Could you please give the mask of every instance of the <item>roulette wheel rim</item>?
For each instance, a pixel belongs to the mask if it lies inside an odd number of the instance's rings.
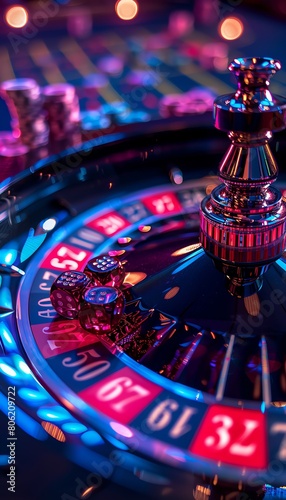
[[[30,331],[27,337],[27,318],[22,312],[27,310],[29,297],[25,292],[27,286],[29,286],[30,275],[28,267],[27,272],[28,279],[23,280],[18,297],[20,297],[17,307],[18,323],[22,343],[34,370],[44,386],[62,403],[73,413],[78,416],[80,421],[86,421],[92,428],[96,422],[95,426],[97,430],[110,434],[111,430],[110,425],[110,417],[100,415],[96,410],[92,409],[77,396],[73,394],[71,399],[71,391],[66,389],[66,385],[58,379],[53,370],[46,365],[44,371],[42,367],[42,354],[38,351],[35,352],[31,347],[32,334]],[[192,455],[188,452],[183,452],[179,449],[168,444],[167,449],[171,450],[168,458],[166,455],[166,446],[161,446],[160,441],[140,436],[140,432],[136,431],[132,427],[133,437],[139,440],[139,444],[138,451],[144,455],[150,456],[161,464],[165,464],[174,466],[174,470],[179,469],[200,473],[202,465],[197,459],[196,455]],[[150,133],[150,123],[147,127],[142,127],[143,134],[131,136],[125,138],[119,137],[117,141],[113,137],[96,140],[88,144],[88,148],[95,151],[100,143],[107,143],[99,146],[102,150],[98,152],[104,157],[107,151],[110,156],[113,149],[122,152],[126,147],[132,150],[132,146],[144,149],[145,145],[158,142],[158,137],[166,137],[166,131]],[[21,174],[6,187],[4,187],[4,191],[16,188],[17,184],[30,179],[30,176],[42,177],[51,172],[53,163],[56,159],[51,159],[44,164],[39,164],[32,168],[30,173],[25,172]],[[224,479],[230,478],[240,480],[242,473],[237,471],[235,467],[224,464],[224,471],[223,475]],[[214,471],[214,465],[211,460],[205,459],[203,463],[207,475],[211,476],[220,471],[221,464]],[[141,373],[134,360],[130,360],[124,353],[118,357],[127,365]],[[178,126],[177,137],[183,134],[187,135],[193,130],[192,127],[185,129],[185,121]],[[167,139],[163,139],[168,143],[168,135],[175,137],[174,128],[174,124],[170,124],[167,133]],[[46,242],[37,255],[39,259],[47,252],[47,244]],[[128,445],[129,439],[116,432],[116,438]],[[165,386],[161,376],[153,373],[149,378],[151,379],[160,380],[161,385]],[[151,373],[147,368],[143,367],[142,371],[143,375],[148,377]],[[61,235],[65,232],[65,228],[59,228],[60,233],[55,238],[61,239]],[[205,395],[205,401],[214,402],[214,397]],[[69,157],[69,153],[60,156],[61,160]],[[191,388],[189,392],[195,400],[195,395]],[[72,407],[66,402],[70,400],[74,401]],[[58,387],[60,394],[55,391],[54,387]],[[58,177],[61,179],[61,174],[66,175],[63,170]],[[253,468],[249,473],[252,478]],[[263,480],[268,480],[266,473]],[[198,127],[198,119],[196,118],[195,122]],[[145,129],[148,135],[143,135]],[[203,130],[199,129],[199,136]],[[24,294],[26,298],[26,303],[23,298]],[[215,134],[215,139],[220,136]],[[129,423],[125,428],[129,429]],[[68,175],[72,172],[69,169]],[[34,266],[33,261],[30,266]],[[73,150],[71,154],[75,154]],[[182,462],[186,459],[186,463]],[[71,173],[79,170],[77,169]],[[137,450],[133,453],[136,454]]]

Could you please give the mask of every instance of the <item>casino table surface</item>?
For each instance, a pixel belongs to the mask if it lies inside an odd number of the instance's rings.
[[[198,213],[201,200],[217,184],[216,171],[229,143],[226,136],[213,128],[212,103],[216,96],[234,92],[235,80],[227,68],[233,58],[269,56],[281,61],[282,67],[271,83],[272,93],[286,96],[286,9],[283,1],[199,0],[191,2],[140,2],[137,16],[128,22],[116,17],[114,2],[42,1],[21,2],[30,14],[28,25],[18,29],[8,26],[3,15],[12,2],[1,3],[0,64],[0,84],[12,79],[35,79],[41,88],[58,83],[74,85],[81,110],[81,139],[72,144],[61,141],[7,157],[2,149],[3,133],[14,129],[6,96],[0,91],[0,178],[1,186],[0,274],[0,497],[6,500],[142,499],[151,498],[214,500],[286,498],[285,423],[285,345],[280,318],[280,306],[266,283],[261,299],[273,310],[265,319],[265,327],[279,332],[277,343],[265,333],[260,343],[254,333],[257,325],[241,323],[242,341],[231,340],[233,350],[239,361],[227,377],[220,374],[229,366],[230,344],[220,333],[225,327],[223,312],[230,304],[227,292],[220,287],[217,272],[198,248]],[[53,282],[63,270],[82,271],[91,256],[104,253],[122,260],[126,271],[124,290],[126,305],[124,319],[114,333],[99,339],[79,326],[78,320],[61,318],[51,306],[49,294]],[[285,130],[275,135],[271,145],[280,169],[279,189],[286,193]],[[221,25],[227,17],[239,19],[244,31],[236,40],[222,38]],[[216,311],[208,297],[221,292],[221,308]],[[213,332],[203,319],[208,306],[215,324]],[[286,268],[284,255],[273,267],[272,276]],[[203,269],[207,269],[214,285],[203,289]],[[147,342],[139,338],[142,323],[147,333]],[[179,290],[185,290],[186,282],[192,285],[188,298]],[[245,300],[246,311],[252,311],[256,304]],[[191,96],[188,106],[180,104],[187,93]],[[168,98],[175,95],[179,104],[172,107]],[[190,270],[194,261],[198,265],[195,279]],[[155,294],[164,294],[163,307]],[[195,305],[195,313],[189,314],[191,300]]]

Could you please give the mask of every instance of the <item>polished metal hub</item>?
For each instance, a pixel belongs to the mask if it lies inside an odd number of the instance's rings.
[[[201,214],[201,242],[206,252],[214,259],[216,266],[229,277],[229,291],[240,296],[250,295],[262,285],[258,278],[267,270],[269,264],[279,258],[284,251],[286,237],[285,233],[286,205],[280,193],[272,184],[277,179],[278,169],[268,144],[273,132],[285,128],[286,104],[285,98],[272,95],[268,89],[269,79],[280,67],[280,62],[267,58],[248,58],[244,59],[235,59],[228,68],[237,76],[238,87],[236,93],[217,98],[214,105],[215,123],[216,128],[228,132],[231,144],[220,165],[219,176],[223,183],[214,189],[210,195],[203,200]]]

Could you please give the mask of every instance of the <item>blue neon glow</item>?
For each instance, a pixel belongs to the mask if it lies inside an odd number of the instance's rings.
[[[173,448],[169,448],[165,450],[166,454],[174,458],[180,462],[186,462],[185,454],[178,449]]]
[[[31,372],[31,371],[26,363],[22,357],[18,354],[12,354],[11,356],[11,360],[12,360],[15,367],[15,368],[20,371],[17,371],[18,376],[23,380],[28,378],[31,379],[33,378]]]
[[[48,437],[42,426],[33,419],[17,406],[16,409],[16,425],[23,429],[26,433],[39,440],[44,440]],[[7,396],[1,393],[0,394],[0,410],[7,416]]]
[[[47,400],[47,393],[41,390],[36,390],[29,388],[21,387],[18,391],[18,396],[22,399],[28,402],[33,405],[33,404],[37,404],[41,403],[46,400]]]
[[[17,372],[10,366],[5,363],[0,362],[0,370],[5,374],[12,377],[16,377],[17,376]]]
[[[31,374],[31,371],[28,366],[24,361],[25,360],[20,360],[18,364],[20,370],[26,374]]]
[[[4,346],[6,353],[17,350],[16,342],[15,341],[11,333],[8,329],[4,323],[5,322],[0,322],[0,334],[1,340]]]
[[[87,427],[84,425],[78,422],[67,422],[69,423],[64,423],[61,427],[63,431],[72,434],[80,434],[86,431],[87,431]]]
[[[90,430],[81,435],[81,439],[83,443],[89,446],[96,446],[102,444],[104,444],[104,442],[100,435],[95,431],[91,430]]]
[[[1,250],[0,251],[0,263],[8,265],[12,265],[15,261],[17,257],[17,251],[13,249],[3,249]]]
[[[0,324],[0,334],[2,339],[4,343],[4,346],[7,342],[11,347],[12,345],[16,346],[16,345],[12,336],[12,335],[10,331],[9,332],[6,326],[2,321]]]
[[[34,232],[33,228],[30,232],[30,233],[23,246],[20,256],[20,261],[21,263],[28,259],[31,255],[33,255],[42,244],[44,241],[47,235],[47,233],[45,233],[34,236]]]
[[[63,408],[64,407],[58,406],[51,406],[53,407],[48,407],[40,408],[37,413],[39,417],[45,420],[50,421],[59,421],[70,420],[71,417],[68,411]]]
[[[286,271],[286,262],[284,260],[280,259],[279,258],[276,262],[276,263],[279,267],[285,271]]]
[[[129,450],[129,447],[115,438],[111,436],[107,436],[108,441],[116,447],[116,448],[124,450]]]

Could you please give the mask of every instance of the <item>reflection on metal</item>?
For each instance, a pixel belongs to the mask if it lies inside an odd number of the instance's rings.
[[[170,319],[169,317],[164,315],[163,313],[159,313],[159,318],[162,326],[166,325],[170,323]]]
[[[56,425],[49,422],[43,421],[41,424],[45,431],[52,437],[58,441],[63,442],[67,441],[65,436],[61,429],[57,426]]]
[[[8,315],[13,313],[15,311],[12,309],[10,309],[0,306],[0,317]]]
[[[89,497],[92,493],[93,492],[97,489],[98,489],[98,485],[96,484],[97,485],[93,485],[86,488],[81,495],[80,498],[83,500]]]
[[[261,343],[261,354],[262,376],[262,390],[263,400],[267,408],[271,403],[271,385],[270,381],[269,364],[267,346],[266,339],[263,335]]]
[[[123,250],[112,250],[108,252],[108,255],[111,256],[119,256],[123,255],[126,251],[122,249]]]
[[[202,339],[202,333],[198,331],[198,334],[194,337],[192,341],[184,344],[179,345],[171,361],[166,365],[162,371],[162,374],[167,377],[174,380],[178,380],[184,369],[191,359],[200,343]],[[171,336],[175,333],[176,329],[174,329]]]
[[[124,245],[129,245],[127,244],[131,243],[132,239],[131,237],[120,237],[122,238],[118,238],[117,242],[119,243],[117,244]]]
[[[187,254],[192,252],[200,248],[201,246],[201,244],[199,243],[191,245],[182,248],[178,250],[177,250],[170,255],[172,256],[178,256]]]
[[[254,294],[248,297],[244,297],[244,304],[247,311],[249,315],[254,316],[258,316],[258,315],[260,311],[260,301],[258,296],[257,293]]]
[[[271,406],[272,405],[276,407],[281,408],[286,406],[286,402],[280,401],[274,401],[276,402],[271,402]]]
[[[149,225],[141,225],[138,227],[139,231],[144,233],[148,232],[153,228]]]
[[[178,293],[180,289],[179,287],[175,287],[171,288],[165,295],[164,298],[165,300],[169,300],[176,296]]]
[[[133,432],[129,428],[124,425],[117,422],[113,422],[113,420],[110,424],[111,428],[118,434],[125,437],[130,438],[133,436]]]
[[[285,247],[286,205],[279,190],[271,185],[277,178],[278,168],[268,143],[273,132],[285,129],[284,111],[286,104],[286,99],[272,95],[269,91],[269,80],[281,67],[280,63],[270,58],[239,58],[230,63],[229,70],[237,77],[237,89],[235,93],[218,97],[214,104],[215,127],[228,133],[231,143],[220,165],[219,176],[223,183],[217,187],[201,203],[201,242],[207,253],[213,258],[216,265],[227,276],[229,293],[239,298],[251,295],[260,289],[262,285],[261,277],[267,270],[270,263],[276,261],[281,255]]]
[[[208,184],[206,187],[206,194],[209,195],[213,190],[214,189],[217,187],[217,184]]]
[[[144,280],[147,276],[147,274],[142,272],[128,272],[130,273],[126,273],[126,275],[124,279],[124,283],[131,284],[129,285],[134,285]]]
[[[223,399],[225,387],[227,379],[231,358],[233,348],[235,339],[235,335],[231,335],[225,357],[224,359],[220,377],[218,385],[218,387],[216,395],[216,399],[219,400]]]

